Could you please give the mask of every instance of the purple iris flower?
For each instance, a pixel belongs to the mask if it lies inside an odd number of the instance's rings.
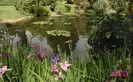
[[[55,55],[54,56],[52,60],[52,64],[56,64],[57,62],[61,60],[61,58],[59,56]]]
[[[8,54],[2,54],[2,56],[5,60],[6,59],[8,58]]]

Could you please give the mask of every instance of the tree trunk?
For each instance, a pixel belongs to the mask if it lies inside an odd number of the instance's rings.
[[[36,16],[40,16],[39,10],[40,8],[39,4],[40,5],[41,0],[37,0],[37,12]]]

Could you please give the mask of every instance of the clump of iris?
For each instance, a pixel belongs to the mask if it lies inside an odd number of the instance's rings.
[[[55,64],[61,60],[61,58],[57,55],[55,54],[53,57],[52,61],[50,62],[53,64]]]

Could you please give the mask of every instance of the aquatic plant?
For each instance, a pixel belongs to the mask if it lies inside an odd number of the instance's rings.
[[[70,37],[71,35],[69,31],[63,30],[54,30],[50,31],[47,31],[48,36],[49,35],[56,36],[63,36]]]

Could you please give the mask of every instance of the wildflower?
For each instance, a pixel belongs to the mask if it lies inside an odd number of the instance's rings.
[[[36,54],[39,56],[41,53],[40,49],[39,52],[37,49]]]
[[[16,44],[17,45],[21,44],[21,42],[19,41],[17,41]]]
[[[124,71],[120,70],[118,70],[114,72],[113,71],[110,75],[110,77],[117,77],[117,76],[121,78],[122,79],[127,78],[129,75],[129,70],[125,69]]]
[[[4,74],[7,70],[8,72],[7,66],[2,66],[2,68],[0,70],[0,74]]]
[[[29,54],[29,55],[25,57],[28,59],[30,59],[31,55]]]
[[[54,56],[52,60],[52,64],[54,64],[58,62],[60,60],[61,60],[59,56],[55,55]]]
[[[50,70],[58,73],[59,72],[58,65],[56,64],[54,64],[54,68],[53,66]]]
[[[35,50],[39,51],[40,50],[40,46],[36,44],[35,43],[34,48]]]
[[[12,70],[12,68],[10,69],[7,68],[7,66],[2,66],[2,68],[0,68],[0,77],[2,77],[2,75],[6,72],[10,70]]]
[[[60,63],[61,68],[65,71],[67,71],[67,68],[73,64],[69,64],[66,60],[65,63],[60,62],[62,63]]]
[[[123,71],[122,78],[127,78],[129,74],[129,70],[126,69]]]
[[[45,52],[41,52],[38,56],[42,59],[46,58],[47,57],[47,53]]]
[[[59,72],[59,75],[54,74],[55,77],[54,78],[57,82],[61,76],[62,78],[62,74],[63,73]]]
[[[117,71],[111,73],[110,76],[111,77],[118,77],[116,76],[121,77],[121,73],[122,71],[121,70],[117,70]]]
[[[2,54],[2,57],[6,59],[8,58],[8,54]]]

